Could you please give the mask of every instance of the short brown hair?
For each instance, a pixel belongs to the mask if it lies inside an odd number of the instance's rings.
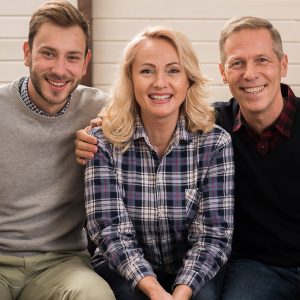
[[[234,18],[228,21],[222,29],[219,41],[219,45],[220,57],[222,65],[224,65],[226,59],[224,53],[224,45],[229,36],[234,33],[246,29],[265,29],[269,31],[273,42],[273,50],[280,60],[284,54],[283,49],[281,37],[279,32],[268,20],[261,18],[249,16],[244,16],[242,17]]]
[[[79,26],[83,30],[86,40],[86,44],[85,55],[88,51],[89,39],[89,26],[86,20],[76,7],[75,7],[70,3],[66,1],[51,1],[44,4],[35,11],[32,15],[30,20],[29,27],[28,43],[31,49],[32,47],[34,38],[38,31],[40,26],[44,23],[48,22],[58,26],[64,27]]]

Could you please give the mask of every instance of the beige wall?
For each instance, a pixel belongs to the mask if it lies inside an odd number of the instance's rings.
[[[43,3],[47,1],[43,0],[0,0],[0,85],[4,83],[9,82],[21,76],[28,74],[28,70],[23,63],[23,42],[27,39],[28,27],[30,16],[35,9]],[[69,0],[72,4],[77,6],[77,0]]]
[[[278,1],[272,0],[248,1],[240,0],[236,1],[208,0],[99,0],[93,0],[93,37],[94,41],[93,58],[94,65],[93,76],[93,82],[96,87],[107,90],[115,76],[118,62],[123,48],[128,40],[147,25],[154,24],[166,24],[181,31],[187,35],[194,45],[198,53],[203,72],[212,79],[210,90],[212,100],[219,99],[226,100],[230,95],[227,88],[222,83],[218,68],[219,57],[218,52],[218,41],[220,29],[228,18],[243,15],[253,15],[269,19],[281,32],[285,50],[289,56],[289,74],[285,81],[291,84],[297,94],[300,96],[300,1]]]

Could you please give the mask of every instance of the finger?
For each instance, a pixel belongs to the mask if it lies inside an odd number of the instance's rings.
[[[91,120],[90,125],[92,127],[100,127],[102,124],[102,119],[101,117],[97,117],[97,118]]]
[[[97,138],[89,134],[85,131],[85,129],[81,130],[78,130],[76,133],[77,140],[76,144],[78,144],[81,140],[84,144],[84,142],[90,144],[96,145],[97,143]]]
[[[87,159],[89,160],[94,158],[94,152],[90,151],[82,150],[77,148],[75,151],[76,158],[77,156],[80,159]]]
[[[76,157],[76,159],[77,163],[83,166],[86,164],[87,160],[82,158]]]
[[[93,127],[97,127],[98,126],[97,121],[97,119],[93,119],[92,121],[91,119],[90,126]]]
[[[84,151],[88,152],[97,153],[98,149],[97,145],[95,145],[88,143],[85,142],[80,140],[77,140],[76,143],[76,152],[77,150],[80,151]]]
[[[93,153],[85,151],[80,150],[76,150],[75,153],[75,154],[78,159],[92,159],[93,157]]]

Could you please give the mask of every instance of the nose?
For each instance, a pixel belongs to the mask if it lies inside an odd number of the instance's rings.
[[[166,74],[163,72],[157,71],[155,75],[154,82],[153,86],[159,89],[165,88],[166,86]]]
[[[249,80],[253,80],[257,78],[258,76],[257,68],[255,64],[256,63],[247,63],[245,67],[244,74],[244,79]]]
[[[65,75],[66,71],[66,64],[64,58],[59,57],[55,59],[54,64],[52,70],[53,68],[53,73],[60,77],[63,77]]]

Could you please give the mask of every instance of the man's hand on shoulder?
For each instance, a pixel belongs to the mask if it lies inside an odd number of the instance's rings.
[[[96,137],[89,135],[88,132],[91,128],[91,126],[89,126],[84,129],[78,130],[76,134],[76,138],[75,143],[76,148],[75,152],[76,156],[76,160],[79,164],[84,165],[85,165],[87,160],[93,159],[95,153],[97,153],[98,149],[97,145],[97,141]]]

